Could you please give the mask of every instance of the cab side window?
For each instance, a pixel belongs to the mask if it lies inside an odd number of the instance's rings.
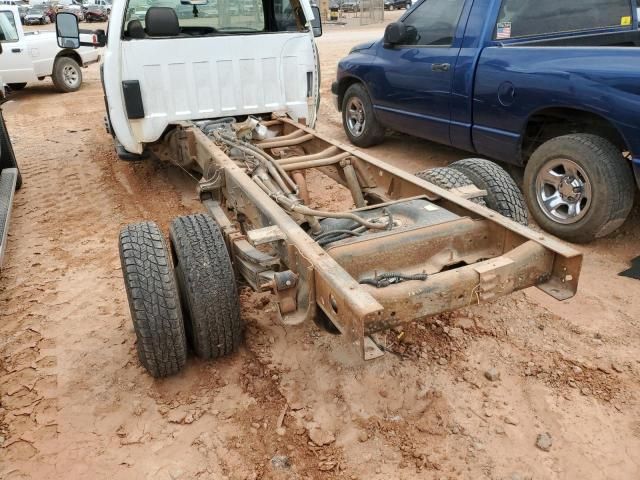
[[[17,31],[14,17],[12,12],[8,11],[0,12],[0,42],[18,42],[18,35]]]
[[[632,10],[629,0],[539,0],[533,1],[511,0],[503,0],[494,37],[498,40],[548,34],[564,33],[592,29],[618,27],[630,27],[632,23]]]
[[[466,0],[426,0],[415,9],[410,14],[403,22],[406,26],[411,27],[409,40],[405,42],[407,45],[426,46],[451,46],[454,38],[456,29]]]
[[[304,16],[301,11],[296,12],[289,0],[275,0],[273,3],[275,22],[277,31],[297,31],[301,29],[299,25],[298,26],[300,16]]]

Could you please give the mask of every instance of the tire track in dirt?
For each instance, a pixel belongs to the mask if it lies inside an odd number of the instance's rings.
[[[174,216],[201,209],[193,193],[175,191],[174,184],[194,188],[179,170],[152,162],[133,164],[118,161],[95,113],[86,113],[64,123],[71,142],[59,142],[57,125],[42,127],[43,140],[55,139],[43,158],[37,145],[26,142],[30,126],[11,125],[26,183],[17,198],[7,265],[3,272],[2,311],[2,331],[9,340],[2,344],[2,391],[3,460],[1,472],[38,478],[68,475],[70,479],[91,472],[94,478],[111,477],[117,464],[119,479],[163,476],[255,478],[271,471],[268,444],[277,440],[274,432],[251,435],[252,421],[239,406],[245,397],[248,411],[261,412],[266,423],[276,422],[269,408],[274,400],[284,403],[269,377],[245,392],[237,384],[237,375],[247,371],[251,351],[246,350],[214,366],[192,360],[185,374],[173,379],[154,381],[141,368],[136,360],[133,335],[122,285],[116,242],[121,225],[144,218],[155,219],[165,230]],[[306,467],[302,463],[285,474],[305,475]],[[306,436],[288,440],[307,449]],[[151,449],[153,455],[145,461],[145,453]]]
[[[77,219],[87,215],[87,211],[80,208],[74,209],[74,200],[71,195],[83,196],[87,194],[78,175],[57,167],[52,161],[43,161],[36,145],[21,142],[26,136],[19,125],[12,123],[12,135],[16,140],[16,148],[25,181],[22,190],[18,193],[12,225],[12,235],[8,250],[9,261],[3,273],[2,304],[3,330],[17,333],[3,337],[7,340],[2,346],[2,366],[7,375],[2,378],[2,404],[5,411],[3,426],[5,437],[3,444],[8,460],[18,465],[46,452],[58,437],[57,411],[59,354],[55,337],[56,323],[53,318],[65,318],[68,301],[61,294],[64,278],[74,259],[74,244],[61,242],[60,246],[54,246],[59,238],[71,238],[85,241]],[[41,136],[55,135],[55,127],[51,124],[41,127]],[[76,159],[69,161],[69,168],[81,170],[81,164]],[[60,207],[60,202],[72,205],[66,213]],[[62,147],[56,147],[52,153],[69,153]]]

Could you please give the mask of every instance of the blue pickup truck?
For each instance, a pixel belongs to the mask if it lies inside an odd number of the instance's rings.
[[[357,146],[368,147],[383,141],[386,128],[452,146],[496,160],[525,167],[523,189],[531,214],[544,229],[573,242],[587,242],[616,230],[626,219],[633,205],[636,183],[640,186],[640,38],[636,0],[420,0],[398,21],[388,25],[383,39],[354,47],[339,64],[336,82],[331,85],[349,140]],[[479,165],[467,160],[459,168],[472,166]]]

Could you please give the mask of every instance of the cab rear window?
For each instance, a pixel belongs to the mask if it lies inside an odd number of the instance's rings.
[[[502,40],[540,35],[575,32],[580,31],[616,27],[631,27],[633,17],[630,0],[503,0],[494,33],[494,39]]]
[[[0,14],[0,42],[14,42],[18,41],[18,35],[17,30],[15,24],[15,20],[12,12],[8,11],[2,11]]]
[[[304,16],[297,0],[273,0],[265,3],[269,8],[265,10],[262,0],[208,0],[199,5],[182,4],[179,0],[128,0],[125,17],[125,39],[131,22],[139,22],[144,29],[147,10],[152,7],[168,7],[174,9],[178,18],[180,30],[184,34],[192,36],[227,35],[268,32],[301,31],[305,29],[305,21]]]

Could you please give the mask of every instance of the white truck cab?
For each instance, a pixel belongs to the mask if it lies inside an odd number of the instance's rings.
[[[108,109],[108,121],[121,155],[142,154],[146,145],[159,141],[170,126],[179,122],[234,116],[254,115],[284,112],[293,119],[314,125],[319,98],[319,65],[314,36],[322,33],[319,21],[313,28],[314,12],[308,0],[153,0],[115,0],[112,9],[102,70],[104,88]],[[74,24],[70,18],[57,24],[59,43],[77,35],[77,27],[70,34],[65,28]]]
[[[40,31],[24,32],[20,19],[17,7],[13,6],[0,4],[0,44],[4,53],[0,62],[0,75],[9,88],[16,90],[22,89],[28,84],[51,76],[57,90],[64,92],[71,92],[79,89],[82,83],[82,74],[81,67],[85,67],[100,60],[100,49],[93,47],[84,47],[77,50],[66,48],[61,48],[57,45],[55,32],[47,31]]]

